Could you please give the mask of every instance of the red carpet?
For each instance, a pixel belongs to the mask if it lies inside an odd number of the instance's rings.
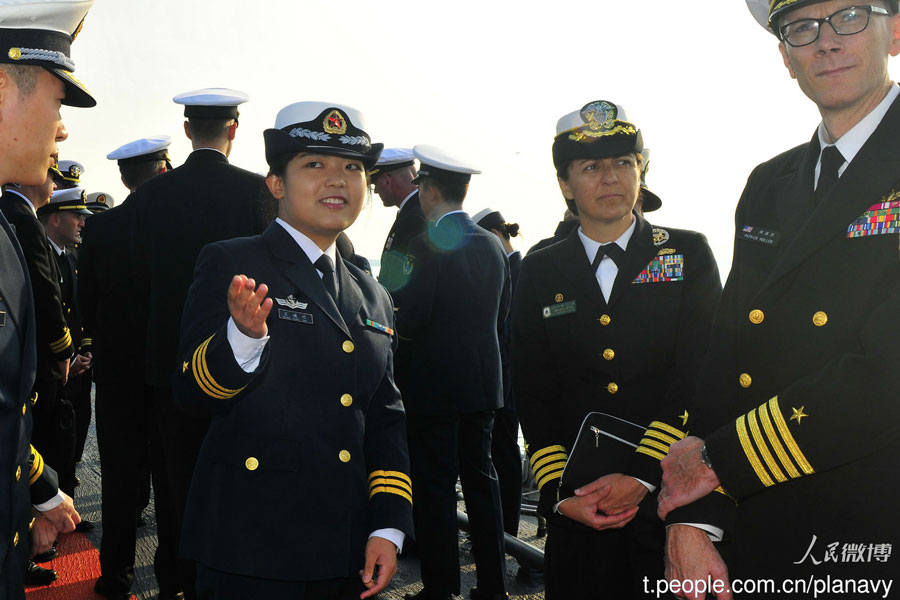
[[[61,535],[59,541],[59,556],[49,563],[41,563],[42,567],[55,569],[60,578],[48,587],[26,587],[27,600],[106,600],[101,596],[97,595],[93,590],[94,583],[100,574],[99,553],[87,537],[79,532]]]

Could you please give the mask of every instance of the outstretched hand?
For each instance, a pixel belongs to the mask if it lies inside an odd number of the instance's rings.
[[[269,289],[266,284],[261,284],[257,287],[254,280],[243,275],[235,275],[228,290],[228,307],[232,318],[238,330],[246,336],[257,339],[267,336],[267,329],[266,320],[273,305],[273,300],[265,297]]]

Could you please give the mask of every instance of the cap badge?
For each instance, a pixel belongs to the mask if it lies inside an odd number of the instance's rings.
[[[619,134],[636,135],[637,130],[631,123],[617,120],[618,110],[616,106],[606,101],[595,101],[584,106],[580,112],[581,117],[585,125],[575,130],[569,135],[569,139],[578,142],[592,142],[597,138]]]
[[[96,198],[96,202],[100,204],[104,204],[105,205],[107,201],[107,199],[105,195],[101,194]]]
[[[302,310],[308,308],[308,303],[299,302],[293,295],[289,295],[286,299],[280,299],[276,298],[277,303],[280,305],[285,306],[291,309],[298,309],[298,308]]]
[[[347,129],[346,119],[336,108],[327,114],[323,122],[323,128],[325,132],[333,134],[345,134]]]

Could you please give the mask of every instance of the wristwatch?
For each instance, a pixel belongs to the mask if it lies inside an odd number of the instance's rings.
[[[709,469],[713,470],[712,464],[709,458],[708,451],[705,444],[700,451],[702,461]]]

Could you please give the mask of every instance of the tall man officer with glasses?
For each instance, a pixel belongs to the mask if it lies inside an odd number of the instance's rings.
[[[900,463],[900,229],[900,89],[888,76],[888,58],[900,54],[900,17],[896,0],[877,0],[863,6],[847,0],[746,0],[755,17],[777,35],[785,67],[820,111],[822,121],[810,141],[759,165],[750,176],[737,208],[733,265],[722,296],[694,413],[700,423],[688,438],[672,446],[662,465],[664,473],[658,512],[671,523],[708,523],[724,528],[725,542],[716,550],[705,531],[686,524],[668,527],[668,577],[673,580],[760,578],[802,580],[804,586],[830,578],[833,597],[884,596],[899,567],[891,548],[900,548],[899,487],[894,484]],[[835,588],[834,583],[864,580],[882,589]],[[810,597],[813,590],[793,589],[801,597]],[[731,590],[723,590],[716,597],[732,598]]]

